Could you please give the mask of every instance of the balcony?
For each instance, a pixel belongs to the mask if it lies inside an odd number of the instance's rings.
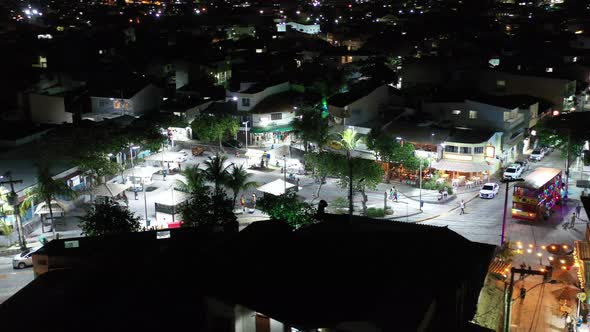
[[[503,129],[506,131],[510,130],[520,125],[524,122],[524,115],[519,113],[516,117],[511,118],[504,121],[504,125]]]

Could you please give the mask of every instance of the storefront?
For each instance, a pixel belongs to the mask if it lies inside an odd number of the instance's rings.
[[[252,128],[249,132],[251,134],[250,141],[253,146],[263,146],[265,147],[270,146],[271,148],[275,145],[279,145],[290,144],[294,138],[293,127],[289,125],[290,126],[278,126],[260,127],[256,127]]]

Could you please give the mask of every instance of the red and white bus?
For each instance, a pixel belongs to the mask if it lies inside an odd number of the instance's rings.
[[[559,204],[561,200],[562,178],[561,170],[552,168],[539,167],[523,179],[526,181],[516,183],[514,187],[512,209],[512,217],[518,219],[532,221],[537,221],[544,217],[549,216],[551,211],[555,205]]]

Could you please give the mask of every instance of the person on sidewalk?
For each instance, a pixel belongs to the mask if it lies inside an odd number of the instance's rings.
[[[580,218],[581,209],[582,207],[580,203],[579,202],[575,209],[575,213],[578,219]]]
[[[243,194],[242,193],[240,200],[241,208],[242,206],[242,211],[245,212],[246,210],[245,202],[245,198]]]
[[[466,214],[465,213],[464,208],[465,210],[465,204],[463,198],[460,202],[460,215]]]
[[[445,186],[442,192],[443,199],[446,200],[448,197],[448,191],[446,187]]]
[[[255,193],[252,194],[252,199],[253,213],[256,208],[256,204],[257,198]]]
[[[394,189],[394,193],[392,194],[395,196],[393,196],[396,203],[398,200],[398,194],[397,189]]]
[[[576,216],[576,213],[574,213],[576,212],[572,213],[571,221],[570,222],[570,227],[568,228],[573,229],[575,225]]]

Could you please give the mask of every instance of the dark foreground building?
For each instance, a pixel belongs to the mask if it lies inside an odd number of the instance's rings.
[[[82,238],[52,241],[34,256],[36,279],[0,306],[0,320],[7,331],[24,327],[30,331],[232,331],[240,332],[269,331],[464,331],[476,329],[469,322],[474,316],[477,302],[495,247],[472,242],[446,228],[374,220],[360,217],[328,216],[325,222],[294,231],[284,223],[268,221],[254,223],[239,233],[210,233],[193,229],[177,229],[129,234],[99,238]]]

